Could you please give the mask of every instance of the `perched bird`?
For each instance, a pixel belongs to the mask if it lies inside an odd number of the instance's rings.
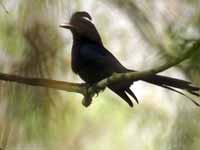
[[[87,12],[83,11],[78,11],[73,14],[69,22],[70,23],[65,23],[60,25],[60,27],[68,29],[72,32],[73,38],[72,55],[72,59],[71,63],[73,72],[79,75],[84,81],[90,85],[92,85],[105,78],[110,76],[114,73],[124,73],[129,72],[133,70],[128,69],[121,64],[114,55],[109,52],[104,46],[101,38],[95,26],[92,22],[92,17]],[[177,88],[183,90],[184,90],[196,96],[200,96],[197,92],[199,90],[199,87],[193,86],[190,82],[174,78],[164,76],[160,75],[152,75],[141,80],[155,85],[160,86],[179,93],[187,97],[186,95],[173,88]],[[115,84],[108,85],[108,88],[118,95],[132,107],[134,106],[128,95],[132,96],[138,104],[138,100],[134,93],[130,90],[130,86],[134,83],[130,79],[125,81],[121,81]],[[199,104],[194,101],[189,96],[188,98],[191,100],[197,105]]]

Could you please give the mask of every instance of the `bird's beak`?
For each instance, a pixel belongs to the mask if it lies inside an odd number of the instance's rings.
[[[70,29],[74,28],[73,25],[72,25],[69,23],[62,23],[64,24],[60,24],[59,27]]]

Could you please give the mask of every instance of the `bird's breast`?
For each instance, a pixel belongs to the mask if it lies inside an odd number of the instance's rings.
[[[109,73],[106,73],[105,68],[105,66],[98,65],[98,64],[87,61],[80,55],[80,49],[77,47],[73,47],[72,52],[72,57],[71,64],[73,72],[74,72],[80,76],[82,80],[86,81],[85,82],[93,84],[93,83],[97,82],[106,77],[110,75]]]

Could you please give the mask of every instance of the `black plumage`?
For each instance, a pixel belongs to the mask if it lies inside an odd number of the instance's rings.
[[[96,83],[101,80],[112,75],[114,73],[123,73],[133,71],[126,68],[105,48],[103,44],[100,36],[97,30],[94,25],[91,21],[92,19],[90,15],[87,12],[81,11],[73,14],[68,24],[63,24],[59,26],[66,28],[71,30],[73,36],[72,59],[72,70],[77,74],[87,83],[91,85]],[[158,75],[153,75],[143,79],[143,81],[166,88],[184,95],[184,94],[180,92],[173,89],[176,88],[187,91],[194,95],[199,96],[196,92],[200,89],[197,87],[192,85],[190,82],[182,80],[164,76]],[[128,94],[133,97],[136,101],[138,103],[137,97],[135,95],[130,89],[130,87],[133,83],[133,81],[120,81],[120,82],[108,86],[109,90],[110,89],[118,95],[124,100],[132,107],[133,103],[128,96]]]

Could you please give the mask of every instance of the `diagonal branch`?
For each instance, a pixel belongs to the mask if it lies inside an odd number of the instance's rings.
[[[145,71],[137,72],[119,73],[115,73],[111,76],[100,81],[94,86],[89,88],[88,91],[88,97],[85,97],[83,100],[82,104],[87,107],[88,106],[91,104],[92,98],[96,92],[107,87],[107,86],[111,84],[116,83],[123,80],[129,80],[136,81],[144,78],[158,73],[168,69],[176,65],[189,58],[193,55],[199,50],[200,46],[200,40],[196,41],[195,41],[191,47],[181,56],[176,58],[165,64],[149,70]]]
[[[27,85],[38,86],[60,90],[62,90],[70,92],[74,92],[82,94],[84,97],[82,104],[86,107],[90,105],[95,94],[104,89],[109,85],[124,80],[131,80],[136,81],[152,75],[156,74],[176,65],[189,58],[193,55],[199,50],[200,46],[200,39],[199,41],[195,41],[192,46],[190,46],[186,52],[181,56],[176,58],[165,64],[155,68],[145,71],[138,72],[120,73],[115,73],[111,76],[100,81],[95,85],[88,88],[87,84],[81,83],[83,84],[70,82],[58,81],[49,79],[37,78],[22,77],[22,76],[0,73],[0,80],[15,82],[25,84]]]

